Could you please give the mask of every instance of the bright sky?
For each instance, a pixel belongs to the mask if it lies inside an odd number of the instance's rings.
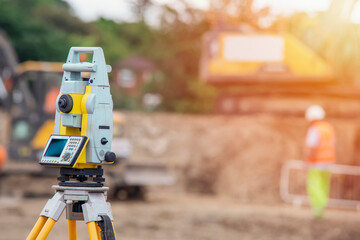
[[[132,0],[66,0],[74,9],[75,13],[81,18],[86,21],[96,20],[100,16],[117,21],[134,21],[134,16],[131,11],[131,4]],[[298,11],[302,11],[310,13],[312,12],[325,11],[329,6],[332,0],[255,0],[254,4],[254,8],[258,9],[269,5],[273,14],[283,14],[287,15]],[[209,0],[185,0],[189,5],[196,8],[205,9],[209,8]],[[153,0],[153,2],[160,4],[169,4],[181,11],[182,5],[179,1],[173,0]],[[355,8],[352,18],[353,21],[360,23],[360,1]],[[151,22],[153,20],[156,25],[156,14],[155,11],[149,18]]]

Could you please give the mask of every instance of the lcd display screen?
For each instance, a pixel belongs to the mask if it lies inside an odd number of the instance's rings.
[[[55,139],[53,138],[50,143],[46,152],[44,156],[47,157],[60,157],[61,154],[68,140],[69,139]]]

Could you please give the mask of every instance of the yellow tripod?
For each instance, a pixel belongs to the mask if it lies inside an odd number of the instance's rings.
[[[89,236],[90,240],[114,240],[116,239],[114,231],[112,214],[110,204],[106,200],[107,187],[84,187],[62,186],[52,186],[56,191],[55,195],[50,199],[48,201],[42,211],[39,218],[27,238],[27,240],[45,240],[53,227],[60,217],[65,208],[66,210],[66,217],[68,220],[69,236],[69,240],[77,240],[76,229],[76,221],[80,220],[84,220],[87,226]]]

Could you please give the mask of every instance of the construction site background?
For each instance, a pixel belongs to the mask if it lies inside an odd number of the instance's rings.
[[[133,145],[134,157],[145,159],[148,163],[166,162],[178,178],[175,186],[150,188],[145,201],[111,202],[115,221],[115,229],[122,239],[158,239],[202,239],[207,240],[230,239],[268,239],[269,237],[279,239],[357,239],[360,235],[358,226],[360,222],[358,212],[328,209],[325,219],[321,221],[313,221],[310,209],[305,207],[299,208],[282,203],[279,193],[280,168],[287,159],[301,159],[304,135],[307,125],[303,119],[298,117],[284,118],[267,114],[258,114],[242,116],[208,116],[159,113],[126,112],[127,124],[126,135]],[[7,198],[3,196],[0,199],[0,214],[7,217],[0,221],[1,239],[24,239],[47,198]],[[346,164],[358,164],[357,151],[359,123],[352,119],[345,120],[330,118],[330,122],[334,125],[338,135],[339,146],[337,154],[339,163]],[[49,190],[50,184],[56,184],[55,179],[42,180],[37,177],[31,180],[24,178],[28,185],[13,185],[17,188],[35,186]],[[61,219],[50,235],[50,239],[63,239],[67,236],[65,219]],[[79,239],[86,239],[86,229],[79,223]]]
[[[302,159],[307,123],[302,117],[284,117],[271,114],[259,113],[237,116],[196,115],[186,114],[124,112],[127,121],[125,135],[130,141],[133,150],[132,159],[141,159],[144,164],[161,163],[166,164],[177,176],[176,190],[183,192],[190,192],[231,196],[243,202],[276,203],[281,202],[279,192],[281,167],[289,159]],[[334,126],[338,135],[337,164],[360,165],[359,153],[360,135],[360,122],[355,118],[341,119],[334,117],[328,119]],[[6,113],[1,112],[0,125],[8,121]],[[1,131],[3,141],[8,138],[7,130]]]
[[[281,169],[288,160],[303,160],[304,139],[308,125],[304,118],[306,108],[315,103],[324,106],[329,121],[335,128],[337,139],[337,164],[360,167],[360,88],[359,84],[360,54],[359,24],[350,21],[350,14],[357,4],[358,0],[332,0],[327,11],[313,15],[300,12],[287,16],[274,15],[269,8],[253,10],[253,0],[213,0],[207,12],[184,5],[184,12],[180,13],[175,7],[142,0],[134,1],[133,10],[137,21],[129,23],[100,18],[92,22],[85,22],[77,17],[68,3],[58,0],[47,2],[37,0],[26,2],[15,0],[2,2],[0,10],[0,27],[5,33],[5,56],[12,44],[19,59],[19,66],[27,60],[39,60],[33,64],[44,68],[28,70],[39,75],[35,78],[22,78],[16,66],[0,57],[0,66],[9,71],[0,71],[3,83],[16,82],[15,86],[4,84],[4,88],[23,94],[25,101],[12,105],[16,111],[6,111],[6,101],[2,101],[3,108],[0,112],[0,144],[13,148],[13,153],[21,153],[12,132],[17,124],[14,113],[33,130],[43,126],[48,130],[54,125],[44,123],[51,115],[36,115],[34,109],[44,103],[35,102],[36,93],[47,90],[38,77],[48,70],[46,61],[64,62],[69,46],[102,46],[107,62],[112,65],[111,88],[116,111],[121,111],[116,133],[133,152],[122,159],[123,163],[141,164],[142,169],[161,164],[161,170],[167,169],[177,181],[171,186],[146,186],[147,195],[134,201],[119,201],[121,194],[109,194],[115,219],[115,227],[120,239],[204,239],[360,239],[358,204],[352,210],[328,209],[323,220],[314,221],[309,208],[302,206],[303,202],[295,202],[294,206],[284,203],[281,197]],[[5,217],[0,220],[0,239],[24,239],[42,207],[52,193],[51,184],[57,184],[57,172],[41,168],[36,157],[42,148],[34,148],[25,140],[18,144],[28,153],[27,160],[9,159],[5,166],[0,184],[0,215]],[[225,58],[226,39],[236,44],[236,40],[261,43],[275,43],[278,51],[272,52],[278,61],[261,59],[272,55],[260,50],[259,62],[248,60],[234,61]],[[352,199],[360,200],[358,177],[352,178],[351,184],[343,179],[340,185],[343,197],[351,194]],[[67,236],[65,219],[62,219],[48,238],[63,239]],[[154,27],[147,23],[147,16],[152,8],[160,9],[159,26]],[[305,194],[305,167],[293,189],[298,194]],[[123,178],[118,164],[104,169],[114,177]],[[78,223],[80,232],[79,239],[86,239],[86,231]],[[107,176],[107,187],[115,182]],[[32,110],[25,103],[31,103]]]
[[[177,187],[185,191],[232,196],[241,202],[276,203],[281,202],[279,193],[280,175],[281,166],[289,159],[303,159],[304,140],[307,126],[304,118],[275,116],[270,114],[255,114],[243,116],[203,116],[159,113],[155,114],[133,113],[127,112],[127,136],[133,145],[134,151],[134,157],[147,159],[153,161],[167,162],[170,167],[178,173],[179,179]],[[337,164],[359,165],[360,123],[355,119],[344,119],[330,118],[329,120],[334,126],[338,135]]]

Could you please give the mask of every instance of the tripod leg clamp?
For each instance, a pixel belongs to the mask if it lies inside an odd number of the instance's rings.
[[[56,221],[59,219],[66,206],[66,205],[63,199],[64,193],[62,192],[56,192],[56,194],[47,202],[40,215],[43,216],[50,218],[51,218]]]
[[[98,215],[100,216],[102,220],[97,222],[101,230],[101,240],[116,240],[114,231],[113,226],[113,225],[109,216],[107,215]]]

